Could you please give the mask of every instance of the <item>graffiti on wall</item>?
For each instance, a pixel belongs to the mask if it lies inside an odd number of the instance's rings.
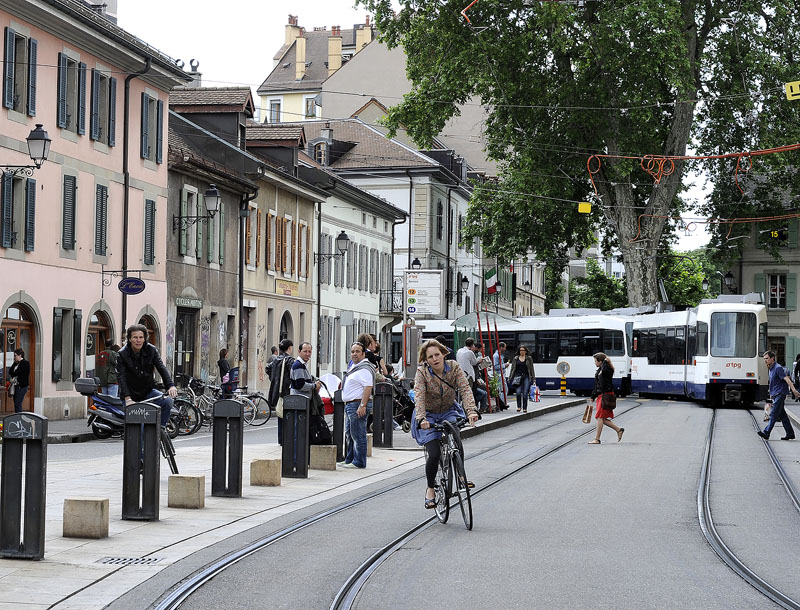
[[[175,317],[173,313],[168,313],[166,327],[166,353],[164,354],[166,357],[166,361],[165,365],[169,371],[174,371],[175,334]]]
[[[200,377],[202,379],[207,379],[209,373],[210,357],[210,352],[211,324],[210,317],[202,317],[200,321]]]
[[[266,325],[259,325],[257,331],[257,358],[258,380],[261,385],[265,380],[265,373],[266,359],[269,355],[266,345]]]

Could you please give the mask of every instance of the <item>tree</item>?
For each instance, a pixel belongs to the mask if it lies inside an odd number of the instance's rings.
[[[676,305],[693,307],[699,304],[702,299],[709,298],[713,289],[713,278],[708,278],[701,265],[695,258],[688,255],[682,255],[672,252],[657,256],[659,277],[663,280],[668,302]],[[705,278],[709,280],[709,291],[703,290],[702,283]]]
[[[625,261],[629,304],[638,305],[658,301],[657,268],[651,261],[675,217],[687,207],[681,196],[688,162],[658,156],[685,156],[689,142],[705,153],[753,149],[752,143],[785,141],[785,135],[798,133],[799,102],[789,109],[775,90],[794,64],[795,33],[800,30],[800,6],[796,0],[742,0],[738,2],[714,2],[710,0],[589,0],[584,3],[480,0],[469,9],[470,26],[460,14],[466,0],[399,0],[402,8],[395,16],[391,0],[358,0],[374,12],[381,39],[390,46],[404,45],[412,90],[386,117],[390,131],[403,126],[419,145],[428,145],[461,106],[476,97],[489,110],[484,132],[488,154],[500,161],[501,175],[495,184],[477,185],[467,218],[465,240],[480,237],[485,255],[507,258],[532,252],[542,260],[562,258],[570,246],[585,247],[594,228],[602,226],[608,236],[605,245],[618,247]],[[729,199],[734,172],[729,158],[709,166],[715,189],[702,211],[716,217],[732,217],[741,201]],[[771,158],[775,179],[786,180],[786,158]],[[574,202],[592,198],[595,203],[592,215],[580,215]],[[770,124],[770,111],[778,113],[777,130]]]
[[[598,308],[604,311],[627,305],[626,284],[625,279],[619,279],[606,275],[595,259],[587,259],[586,264],[586,276],[570,280],[570,306],[574,308]]]

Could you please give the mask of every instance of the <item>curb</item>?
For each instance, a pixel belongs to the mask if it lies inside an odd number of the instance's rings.
[[[64,444],[85,442],[95,439],[93,433],[89,432],[73,434],[48,434],[48,444]]]

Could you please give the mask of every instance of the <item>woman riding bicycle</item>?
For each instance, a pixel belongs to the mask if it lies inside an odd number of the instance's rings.
[[[414,387],[416,408],[411,431],[414,439],[426,449],[426,470],[427,486],[425,498],[425,509],[434,509],[436,504],[434,487],[436,474],[440,457],[440,447],[441,432],[432,428],[431,423],[440,423],[445,420],[455,422],[458,417],[464,417],[465,408],[471,425],[479,419],[470,385],[466,376],[456,361],[444,361],[449,350],[436,340],[428,340],[423,343],[419,351],[419,367],[416,374]],[[456,391],[462,397],[464,408],[456,401]]]

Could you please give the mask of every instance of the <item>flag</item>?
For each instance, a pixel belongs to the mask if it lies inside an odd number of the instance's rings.
[[[493,267],[485,272],[484,278],[486,282],[487,290],[487,294],[495,294],[497,291],[496,287],[497,277],[497,268]]]

